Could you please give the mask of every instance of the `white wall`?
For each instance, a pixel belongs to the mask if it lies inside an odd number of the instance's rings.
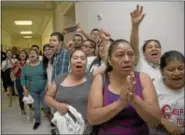
[[[53,18],[52,16],[53,20],[53,31],[62,31],[65,25],[66,25],[64,19],[65,21],[65,17],[64,16],[66,12],[68,9],[69,8],[71,7],[74,2],[66,1],[64,2],[55,2],[56,4],[56,6],[53,12]]]
[[[1,31],[2,36],[1,37],[1,42],[3,45],[3,49],[8,50],[6,49],[11,49],[12,45],[12,38],[10,34],[5,30],[2,28]]]
[[[75,4],[76,16],[76,22],[80,22],[82,27],[89,32],[93,28],[103,28],[111,32],[113,39],[119,38],[123,38],[129,40],[130,35],[131,23],[130,12],[134,10],[137,4],[144,5],[144,12],[146,15],[140,27],[140,47],[142,46],[144,41],[148,39],[153,38],[157,39],[161,41],[162,47],[163,52],[166,51],[175,49],[182,52],[184,54],[184,2],[78,2]],[[102,20],[100,21],[97,20],[97,14],[102,14]]]
[[[51,34],[52,34],[53,30],[53,22],[52,17],[49,22],[48,23],[48,24],[45,29],[42,35],[42,46],[45,44],[49,43],[49,39]]]
[[[23,48],[21,49],[25,48],[29,48],[34,44],[36,44],[40,46],[41,49],[41,40],[42,39],[38,38],[27,39],[20,38],[12,41],[14,47],[15,46],[19,48]]]
[[[64,14],[64,27],[69,27],[74,26],[76,22],[75,21],[75,4],[71,4],[68,9],[67,8]]]

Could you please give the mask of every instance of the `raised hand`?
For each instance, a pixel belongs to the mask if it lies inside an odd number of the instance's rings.
[[[107,32],[102,29],[100,31],[100,38],[103,40],[109,40],[111,36],[110,33]]]
[[[63,29],[62,34],[64,35],[68,33],[65,29]]]
[[[143,12],[143,6],[141,6],[137,5],[136,9],[134,11],[130,13],[133,26],[134,25],[140,26],[139,25],[143,19],[145,15]]]
[[[76,32],[78,33],[82,33],[83,31],[83,30],[80,25],[80,23],[76,24],[77,28]]]

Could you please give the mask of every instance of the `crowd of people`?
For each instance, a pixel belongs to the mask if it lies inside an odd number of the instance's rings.
[[[32,45],[31,49],[27,53],[24,49],[19,51],[19,56],[14,55],[11,50],[7,50],[6,54],[0,53],[5,56],[2,60],[2,77],[4,88],[8,93],[10,108],[12,105],[12,96],[17,90],[20,108],[22,115],[26,115],[23,98],[31,95],[34,100],[34,104],[28,104],[29,108],[29,117],[36,119],[32,129],[36,130],[41,125],[41,109],[43,109],[52,127],[57,128],[51,121],[56,111],[64,114],[68,113],[69,106],[73,106],[82,116],[86,126],[83,134],[97,134],[106,135],[110,134],[129,135],[160,135],[164,134],[180,135],[184,134],[184,66],[185,58],[183,54],[178,51],[171,50],[161,55],[161,49],[163,45],[156,39],[150,39],[146,41],[142,47],[142,52],[139,51],[139,28],[145,17],[142,6],[137,6],[135,10],[130,14],[131,18],[131,30],[130,41],[123,39],[112,39],[111,34],[102,29],[94,28],[90,33],[86,33],[80,25],[77,26],[76,33],[68,44],[64,45],[63,43],[66,30],[62,33],[58,32],[53,32],[50,36],[49,43],[43,46],[43,54],[38,45]],[[143,52],[144,58],[140,57]]]

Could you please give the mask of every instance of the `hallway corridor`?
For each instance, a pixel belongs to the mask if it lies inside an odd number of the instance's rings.
[[[33,126],[33,122],[29,122],[28,119],[27,115],[21,115],[21,114],[18,102],[18,97],[13,96],[13,103],[12,107],[8,107],[8,98],[5,92],[2,92],[2,98],[1,102],[2,108],[1,112],[2,118],[1,116],[2,120],[1,133],[4,134],[50,134],[50,125],[46,118],[42,117],[42,122],[40,126],[37,130],[33,130],[32,128]]]

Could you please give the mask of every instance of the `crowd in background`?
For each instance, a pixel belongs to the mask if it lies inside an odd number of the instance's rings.
[[[166,134],[179,135],[184,134],[184,65],[185,59],[184,55],[177,51],[173,50],[161,54],[161,48],[168,45],[163,45],[156,39],[149,39],[142,45],[142,52],[139,51],[139,28],[145,17],[142,6],[137,6],[135,10],[130,14],[131,18],[131,30],[130,41],[123,39],[112,39],[111,34],[103,29],[94,28],[90,33],[85,32],[79,24],[75,26],[76,33],[70,41],[65,46],[63,43],[65,35],[71,30],[65,28],[63,32],[53,32],[50,36],[48,44],[44,45],[42,49],[37,45],[33,45],[28,52],[24,50],[7,50],[6,53],[1,50],[1,72],[4,91],[6,91],[9,98],[9,107],[13,106],[12,97],[17,91],[21,114],[26,116],[25,105],[22,98],[30,96],[34,99],[34,104],[28,104],[29,108],[29,119],[35,119],[33,127],[34,131],[41,125],[41,110],[43,110],[53,129],[57,127],[51,121],[55,112],[59,112],[65,114],[69,112],[69,106],[73,106],[82,116],[86,126],[84,134],[94,134],[109,135],[107,134],[147,135],[151,134],[156,135]],[[142,58],[140,53],[143,53],[144,58]]]

